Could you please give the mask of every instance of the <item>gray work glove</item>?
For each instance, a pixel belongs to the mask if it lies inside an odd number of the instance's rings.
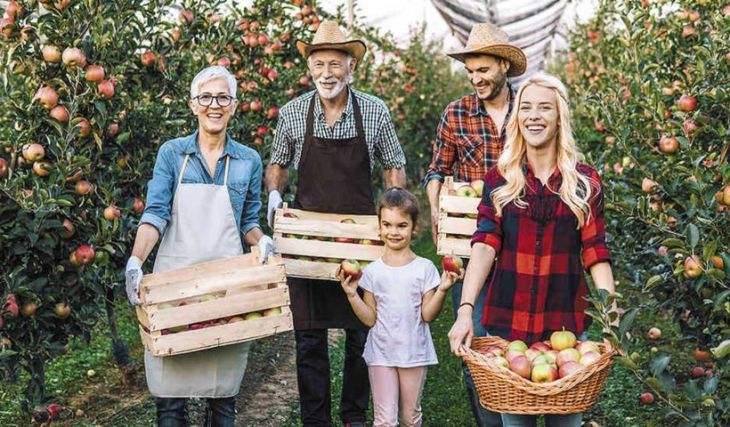
[[[269,227],[273,228],[274,218],[276,209],[282,207],[283,200],[280,193],[276,190],[272,190],[268,195],[267,216],[267,220]]]
[[[139,287],[142,280],[143,274],[141,267],[142,265],[142,260],[135,256],[131,256],[128,261],[126,266],[125,277],[126,291],[128,299],[132,305],[140,305],[141,303],[139,296]]]
[[[259,260],[261,264],[265,263],[269,256],[274,254],[274,244],[272,238],[268,236],[264,235],[259,239],[257,245],[259,252]]]

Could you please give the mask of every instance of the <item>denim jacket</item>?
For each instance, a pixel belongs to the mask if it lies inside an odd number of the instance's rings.
[[[240,232],[244,235],[254,228],[259,226],[259,211],[262,205],[260,198],[263,168],[259,154],[254,150],[235,141],[227,135],[225,148],[216,165],[215,177],[211,178],[197,142],[198,131],[191,135],[174,139],[166,142],[161,146],[158,152],[152,178],[148,183],[147,202],[139,224],[146,223],[156,227],[162,236],[171,218],[172,204],[181,168],[186,154],[191,154],[184,172],[182,183],[202,183],[222,185],[224,181],[226,156],[230,156],[229,173],[227,184],[235,219]]]

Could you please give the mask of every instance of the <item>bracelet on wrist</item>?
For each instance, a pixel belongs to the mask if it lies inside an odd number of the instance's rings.
[[[472,303],[466,302],[462,302],[457,309],[457,311],[464,306],[467,306],[471,307],[472,311],[474,310],[474,305]]]

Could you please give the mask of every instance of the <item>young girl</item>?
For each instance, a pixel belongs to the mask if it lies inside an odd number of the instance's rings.
[[[397,426],[399,421],[406,426],[420,426],[422,422],[420,402],[428,365],[437,364],[437,358],[431,338],[428,323],[436,317],[443,303],[447,291],[460,276],[454,273],[445,273],[440,277],[437,269],[432,262],[415,254],[409,247],[418,217],[419,209],[417,200],[412,194],[402,188],[391,188],[383,195],[377,207],[380,237],[385,242],[385,252],[381,258],[365,267],[361,279],[355,280],[338,270],[341,284],[356,315],[370,329],[363,355],[368,367],[374,405],[374,426]],[[361,299],[357,291],[358,286],[365,290]]]
[[[589,293],[583,270],[589,271],[597,288],[614,292],[613,276],[610,264],[610,254],[605,242],[603,192],[600,176],[592,167],[584,163],[573,138],[566,88],[556,77],[538,73],[523,82],[515,98],[514,113],[507,125],[507,138],[504,150],[496,166],[486,173],[482,199],[478,209],[477,229],[473,236],[470,261],[467,270],[457,319],[449,333],[451,350],[460,357],[469,346],[473,335],[472,312],[476,298],[495,262],[496,270],[488,289],[481,319],[488,333],[510,340],[521,339],[529,344],[549,337],[551,332],[565,328],[580,336],[590,326],[590,319],[585,313],[588,304],[584,297]],[[581,414],[547,415],[546,427],[577,427],[581,425]],[[535,427],[536,417],[531,415],[501,414],[504,427]]]

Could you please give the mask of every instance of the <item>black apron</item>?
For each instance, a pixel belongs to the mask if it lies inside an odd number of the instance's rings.
[[[309,211],[344,214],[363,215],[375,215],[370,167],[370,160],[359,106],[353,92],[348,92],[352,103],[357,135],[352,138],[336,139],[318,138],[313,135],[314,109],[317,94],[313,96],[309,104],[306,122],[306,129],[298,171],[298,187],[294,203],[296,208]],[[357,319],[339,283],[331,281],[294,278],[288,278],[294,325],[294,329],[326,329],[331,328],[366,329],[366,326]]]

